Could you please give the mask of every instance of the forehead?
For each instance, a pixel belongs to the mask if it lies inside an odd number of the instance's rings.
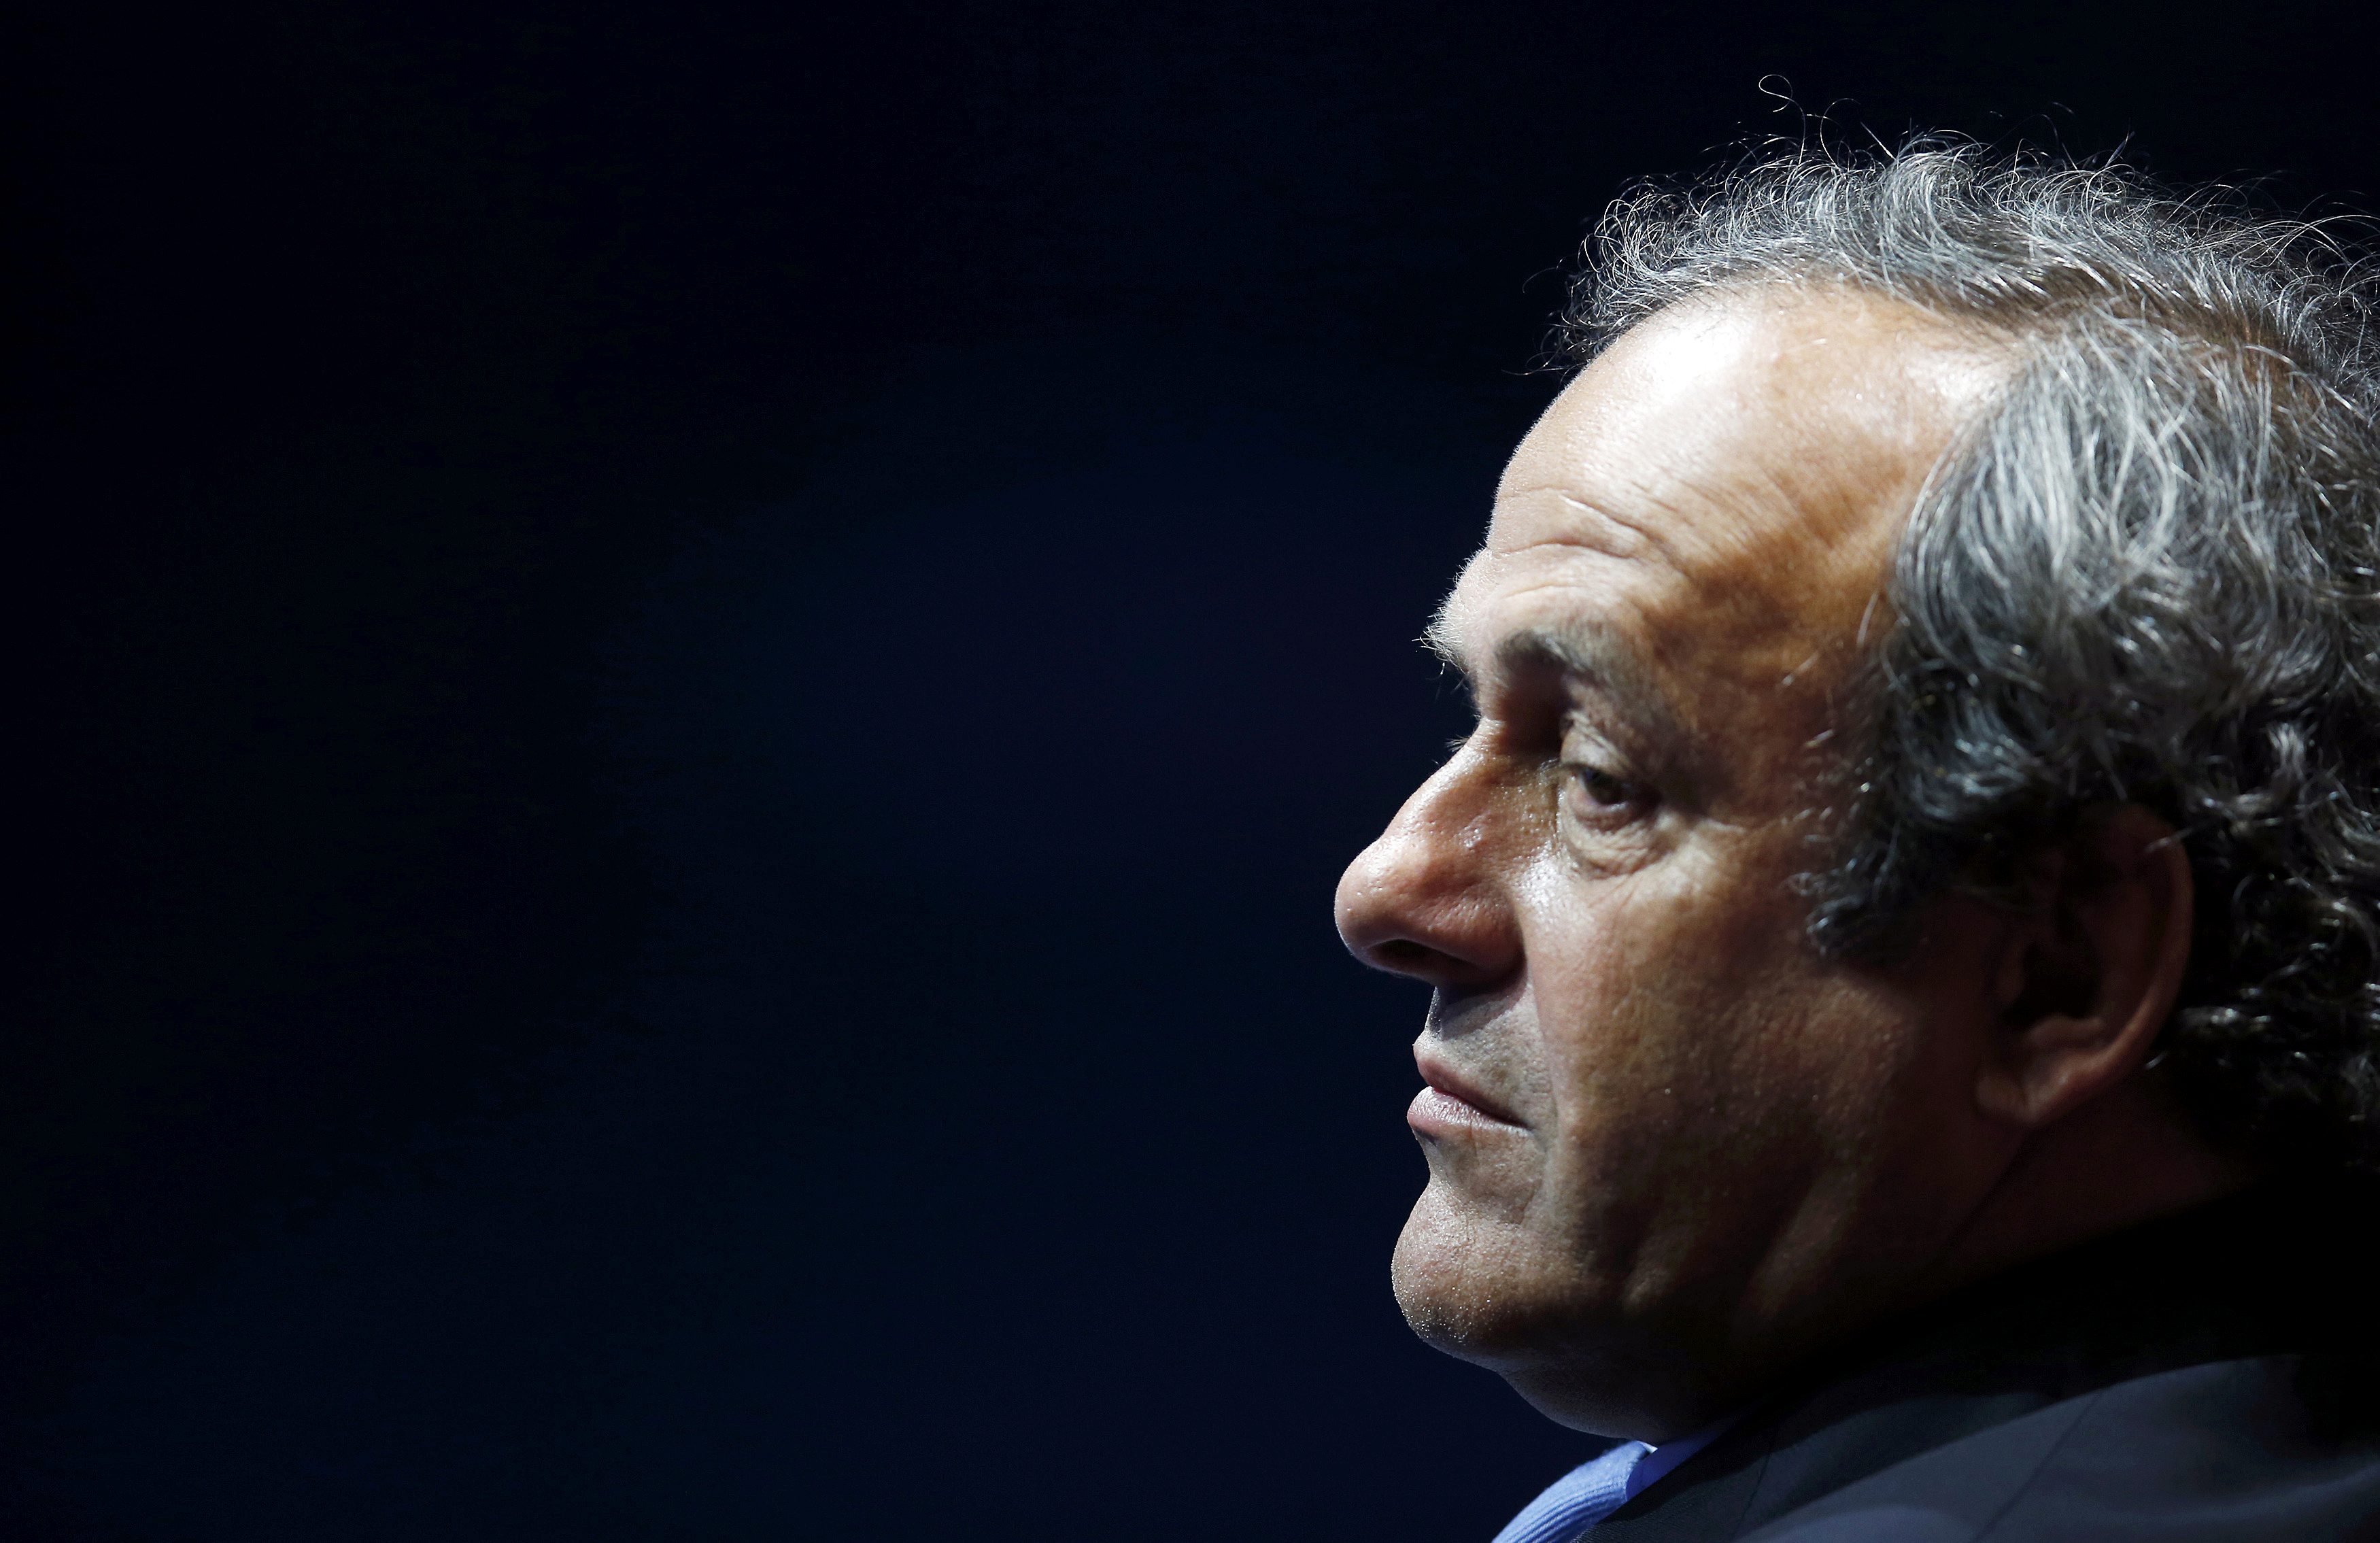
[[[1572,381],[1522,443],[1502,477],[1488,538],[1451,596],[1441,628],[1467,665],[1486,669],[1501,638],[1528,628],[1581,627],[1621,640],[1688,706],[1718,688],[1778,692],[1841,668],[1877,598],[1900,528],[1927,471],[1993,377],[1987,362],[1941,324],[1908,308],[1853,295],[1762,291],[1672,309],[1633,329]]]

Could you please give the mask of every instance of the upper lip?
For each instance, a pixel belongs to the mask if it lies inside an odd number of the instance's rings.
[[[1425,1048],[1415,1047],[1416,1064],[1425,1082],[1437,1091],[1470,1105],[1490,1119],[1515,1125],[1523,1124],[1514,1114]]]

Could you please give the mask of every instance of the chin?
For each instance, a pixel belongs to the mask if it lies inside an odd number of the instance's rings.
[[[1519,1224],[1479,1213],[1433,1183],[1417,1202],[1396,1244],[1391,1280],[1400,1308],[1415,1335],[1436,1349],[1496,1372],[1542,1415],[1572,1428],[1600,1435],[1655,1439],[1694,1428],[1675,1418],[1678,1409],[1692,1402],[1695,1377],[1675,1345],[1625,1319],[1614,1284],[1595,1279],[1572,1249],[1557,1246]]]
[[[1413,1331],[1435,1348],[1464,1359],[1495,1366],[1557,1331],[1540,1305],[1542,1271],[1528,1268],[1533,1241],[1518,1225],[1481,1217],[1434,1180],[1417,1201],[1399,1238],[1392,1260],[1391,1281],[1398,1304]]]

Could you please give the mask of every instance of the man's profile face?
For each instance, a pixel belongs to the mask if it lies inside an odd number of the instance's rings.
[[[1633,329],[1572,382],[1518,448],[1500,486],[1489,536],[1449,597],[1436,632],[1474,688],[1479,724],[1346,873],[1337,900],[1342,932],[1359,955],[1436,988],[1415,1055],[1427,1084],[1409,1113],[1430,1174],[1395,1252],[1395,1289],[1410,1321],[1431,1343],[1499,1369],[1548,1414],[1585,1428],[1658,1439],[1709,1397],[1708,1369],[1812,1333],[1817,1300],[1840,1306],[1940,1244],[1910,1173],[1958,1160],[1937,1143],[1957,1077],[1922,1035],[1923,982],[1822,959],[1810,949],[1791,880],[1814,862],[1812,811],[1838,750],[1828,740],[1864,629],[1882,626],[1880,587],[1906,510],[1987,373],[1933,323],[1885,302],[1767,292],[1678,308]]]

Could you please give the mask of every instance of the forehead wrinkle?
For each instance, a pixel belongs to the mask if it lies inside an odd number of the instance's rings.
[[[1628,517],[1571,488],[1551,482],[1508,492],[1498,499],[1499,506],[1537,495],[1548,496],[1565,508],[1624,533],[1633,540],[1609,544],[1592,540],[1588,530],[1578,529],[1537,535],[1517,546],[1499,548],[1493,546],[1494,527],[1491,523],[1490,548],[1500,555],[1514,555],[1539,546],[1559,545],[1586,548],[1628,560],[1656,554],[1676,568],[1680,557],[1670,535],[1655,523]],[[1649,488],[1637,490],[1638,496],[1660,511],[1676,513],[1672,504]]]
[[[1543,549],[1577,551],[1612,558],[1618,555],[1594,543],[1555,539],[1502,553],[1486,546],[1472,554],[1426,627],[1421,640],[1445,663],[1471,678],[1495,662],[1494,639],[1473,637],[1511,604],[1548,589],[1572,589],[1580,587],[1578,579],[1565,576],[1535,578],[1516,585],[1495,577],[1500,569],[1509,574],[1509,565]]]
[[[1609,498],[1548,483],[1529,490],[1587,519],[1555,530],[1531,529],[1527,540],[1512,546],[1496,546],[1497,529],[1491,525],[1488,552],[1497,557],[1518,558],[1536,549],[1569,547],[1631,562],[1655,561],[1692,589],[1728,584],[1748,561],[1758,563],[1765,549],[1791,543],[1797,534],[1830,539],[1851,512],[1834,507],[1845,501],[1797,486],[1801,467],[1761,463],[1716,468],[1666,463],[1606,492]],[[1527,523],[1540,527],[1549,521],[1541,505]],[[1598,540],[1608,531],[1624,532],[1625,541]]]
[[[1819,631],[1850,631],[1851,620],[1822,605],[1820,614],[1803,614],[1806,593],[1822,586],[1779,581],[1800,576],[1813,578],[1867,565],[1878,570],[1876,581],[1858,586],[1857,600],[1871,601],[1898,539],[1900,517],[1872,524],[1875,503],[1825,474],[1813,478],[1805,465],[1763,458],[1718,468],[1669,467],[1627,491],[1644,507],[1638,523],[1585,498],[1561,494],[1565,505],[1591,512],[1600,526],[1620,528],[1643,537],[1643,550],[1623,553],[1581,531],[1548,532],[1498,556],[1519,560],[1534,550],[1565,548],[1604,555],[1632,568],[1653,563],[1680,587],[1657,606],[1672,626],[1680,615],[1697,617],[1704,639],[1750,674],[1785,685],[1806,669]],[[1782,650],[1791,657],[1771,662],[1763,656]],[[1645,516],[1656,511],[1668,518],[1658,522]]]

